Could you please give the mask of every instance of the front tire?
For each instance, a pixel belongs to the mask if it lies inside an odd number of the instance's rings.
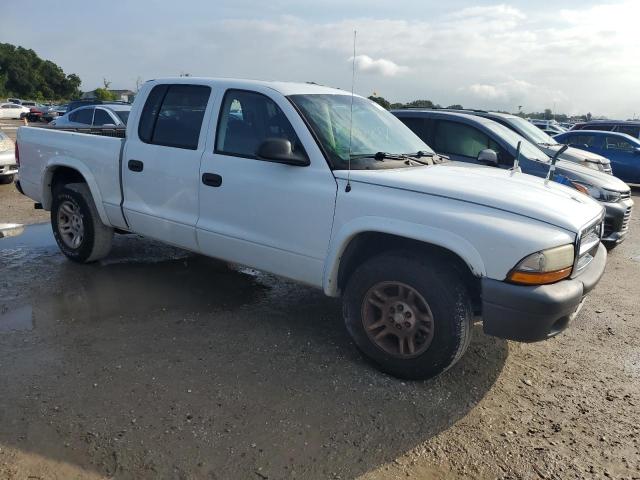
[[[0,176],[0,184],[8,184],[12,183],[15,177],[14,173],[10,175],[6,175]]]
[[[452,366],[462,357],[470,341],[472,314],[470,296],[462,280],[451,266],[434,257],[400,252],[382,254],[369,260],[356,269],[347,283],[344,301],[344,315],[347,328],[359,349],[383,371],[397,377],[411,379],[427,379],[438,375]]]
[[[79,263],[90,263],[107,256],[111,248],[113,235],[113,229],[102,224],[93,199],[88,186],[83,183],[73,183],[55,189],[51,213],[51,222],[54,236],[61,251],[70,259]]]

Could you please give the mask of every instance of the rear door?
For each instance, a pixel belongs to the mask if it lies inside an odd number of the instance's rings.
[[[198,215],[198,197],[200,161],[205,144],[205,139],[201,132],[207,130],[209,117],[206,113],[212,93],[211,87],[205,85],[175,84],[158,84],[152,88],[140,113],[137,130],[129,129],[123,160],[122,171],[124,195],[124,211],[131,230],[135,232],[192,250],[198,250],[195,232],[195,227]]]
[[[202,159],[200,191],[200,216],[197,227],[198,242],[203,253],[270,272],[312,285],[321,286],[324,264],[330,239],[337,188],[335,179],[316,143],[300,117],[286,98],[264,87],[261,91],[228,89],[218,103],[215,110],[218,114],[216,132],[211,138]],[[295,166],[271,162],[258,158],[257,153],[258,146],[268,138],[283,138],[290,141],[294,152],[308,156],[309,166]]]

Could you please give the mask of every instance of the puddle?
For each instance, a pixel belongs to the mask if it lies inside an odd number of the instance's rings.
[[[0,309],[0,333],[19,331],[27,331],[33,329],[33,311],[31,305],[27,305],[14,309],[5,311]]]
[[[13,236],[9,236],[5,238],[0,238],[0,250],[25,248],[26,247],[36,248],[55,247],[56,245],[51,228],[50,223],[43,223],[28,226],[23,229],[21,233]]]

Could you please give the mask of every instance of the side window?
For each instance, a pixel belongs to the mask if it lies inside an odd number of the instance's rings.
[[[640,127],[634,126],[620,125],[616,127],[616,131],[627,134],[636,138],[640,138]]]
[[[473,127],[460,123],[445,121],[439,121],[437,124],[434,144],[436,151],[444,153],[464,156],[472,158],[476,158],[481,151],[488,148],[495,148],[490,145],[490,138],[485,134]]]
[[[609,124],[594,124],[586,126],[588,127],[585,128],[589,130],[606,131],[612,131],[613,129],[613,125]]]
[[[596,136],[592,135],[571,135],[566,138],[565,142],[569,145],[578,145],[595,146],[596,142]]]
[[[100,108],[96,108],[93,121],[93,126],[101,126],[107,124],[115,124],[115,122],[109,115],[106,111]]]
[[[430,144],[429,132],[427,120],[423,118],[398,117],[401,121],[419,137],[424,143]]]
[[[633,145],[629,142],[623,139],[615,137],[611,137],[607,136],[605,140],[605,148],[608,150],[613,150],[629,152],[634,150]]]
[[[88,125],[92,125],[93,114],[94,108],[86,108],[84,109],[80,109],[70,114],[69,119],[73,122],[80,123]]]
[[[282,138],[291,142],[292,151],[307,156],[292,126],[286,116],[273,100],[264,95],[254,92],[239,90],[228,90],[223,100],[219,117],[216,135],[215,152],[225,154],[253,158],[257,158],[256,152],[263,141],[270,138]]]
[[[197,149],[203,118],[211,91],[209,86],[173,84],[175,85],[158,85],[151,91],[143,108],[139,125],[139,137],[143,142],[148,143],[186,149]]]

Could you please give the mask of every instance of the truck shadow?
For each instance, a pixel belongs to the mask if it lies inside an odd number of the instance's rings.
[[[332,478],[351,478],[371,470],[416,447],[463,418],[487,394],[501,372],[508,353],[507,342],[484,336],[478,326],[466,356],[443,376],[427,382],[404,382],[376,372],[355,350],[342,323],[340,302],[323,296],[321,292],[246,269],[229,269],[214,261],[134,237],[120,237],[109,260],[98,265],[78,266],[61,258],[49,241],[0,244],[0,268],[5,274],[0,304],[0,392],[0,443],[25,455],[35,454],[74,465],[91,472],[119,478]]]

